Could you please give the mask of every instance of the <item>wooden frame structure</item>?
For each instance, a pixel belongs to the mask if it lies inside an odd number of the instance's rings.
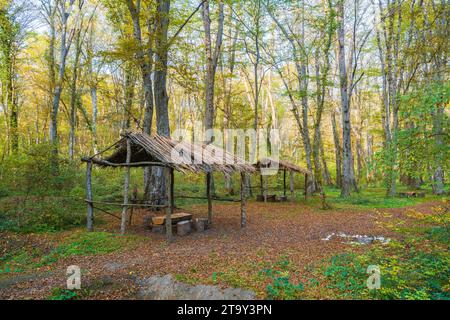
[[[254,166],[256,170],[260,172],[260,187],[261,193],[264,198],[264,202],[267,202],[267,179],[268,175],[263,175],[263,171],[275,171],[276,175],[280,170],[283,171],[283,194],[286,198],[286,172],[289,171],[289,182],[290,196],[292,203],[295,199],[294,184],[294,173],[299,173],[304,174],[305,180],[305,201],[307,198],[307,179],[308,175],[312,176],[312,172],[287,161],[281,160],[277,160],[270,158],[263,158],[257,162]]]
[[[208,222],[211,223],[213,215],[211,189],[210,191],[212,172],[220,172],[230,174],[234,172],[239,172],[241,176],[241,228],[246,226],[246,204],[245,193],[243,189],[245,175],[256,171],[252,165],[220,148],[213,145],[199,145],[188,142],[178,142],[166,137],[157,135],[152,136],[142,133],[130,132],[122,135],[122,138],[106,149],[90,157],[84,157],[80,160],[86,163],[86,193],[87,213],[87,229],[92,232],[94,224],[94,209],[98,209],[119,218],[103,209],[96,208],[95,203],[122,206],[121,223],[121,233],[124,234],[126,230],[128,209],[134,206],[147,207],[156,207],[166,209],[166,233],[168,242],[172,241],[172,225],[171,216],[175,208],[174,195],[174,170],[184,173],[190,172],[206,174],[206,189],[208,205]],[[167,204],[137,204],[129,201],[130,167],[152,167],[154,166],[164,167],[165,171],[167,200]],[[94,164],[103,167],[120,167],[125,168],[125,173],[123,195],[123,203],[94,201],[92,187],[92,168]],[[110,156],[103,158],[97,157],[114,148],[114,152]]]

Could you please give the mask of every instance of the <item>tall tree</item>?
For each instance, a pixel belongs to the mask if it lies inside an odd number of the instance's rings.
[[[302,139],[305,152],[306,164],[309,171],[313,172],[312,157],[312,148],[309,130],[309,104],[308,97],[309,75],[309,51],[306,47],[305,32],[306,32],[305,1],[301,1],[298,8],[294,10],[294,17],[297,24],[293,25],[286,21],[281,21],[274,11],[274,4],[266,4],[267,9],[270,16],[277,26],[289,44],[293,61],[296,69],[296,77],[298,84],[298,89],[296,94],[292,94],[291,97],[301,96],[301,111],[297,104],[291,109],[294,114]],[[308,174],[307,188],[306,192],[309,194],[314,191],[314,184],[313,177]],[[293,93],[291,88],[291,93]]]
[[[346,197],[350,196],[353,176],[352,175],[352,164],[351,132],[350,111],[350,107],[348,89],[348,79],[346,63],[345,44],[345,30],[344,19],[345,15],[344,10],[344,0],[339,0],[337,6],[337,13],[338,25],[337,29],[338,45],[338,55],[339,77],[341,101],[343,138],[343,170],[342,183],[341,196]]]
[[[167,64],[169,44],[168,39],[170,0],[157,0],[157,7],[155,29],[155,47],[154,52],[155,56],[154,61],[154,89],[156,113],[157,134],[169,137],[170,133],[168,106],[168,98],[166,85],[167,77]],[[151,190],[150,188],[151,200],[154,203],[164,203],[166,197],[165,170],[161,167],[153,167],[150,182]]]
[[[316,89],[316,110],[314,124],[313,147],[314,173],[315,177],[316,187],[321,195],[322,201],[322,206],[324,209],[328,207],[325,200],[325,194],[323,190],[323,172],[321,166],[320,154],[321,134],[321,128],[322,116],[324,109],[328,75],[330,67],[330,51],[334,32],[336,27],[335,18],[335,12],[331,1],[329,0],[323,6],[324,11],[328,13],[324,19],[323,26],[324,30],[320,32],[320,38],[326,40],[322,43],[318,42],[315,57]],[[321,59],[324,62],[321,64]]]
[[[13,2],[8,0],[0,3],[0,72],[0,78],[3,85],[1,89],[4,89],[2,96],[6,97],[4,104],[6,114],[9,114],[9,132],[8,137],[11,151],[16,154],[19,148],[19,119],[18,96],[19,91],[18,84],[18,78],[19,56],[20,52],[24,49],[27,31],[30,21],[24,2]]]
[[[204,33],[204,40],[206,63],[205,88],[205,118],[204,120],[205,130],[213,130],[215,115],[214,95],[215,83],[215,79],[218,62],[221,52],[224,23],[224,6],[223,1],[220,0],[218,6],[218,15],[217,30],[215,38],[214,50],[212,41],[211,32],[210,1],[208,0],[203,2],[202,9],[202,13]],[[215,194],[214,180],[212,176],[208,180],[210,183],[210,189],[212,194]],[[205,143],[212,143],[212,137],[206,136],[206,140]]]
[[[64,77],[66,69],[66,60],[72,41],[74,33],[73,29],[69,32],[68,22],[75,0],[68,0],[68,4],[66,0],[57,0],[54,5],[57,6],[60,20],[60,53],[59,51],[60,56],[59,63],[57,67],[58,73],[53,94],[53,100],[51,113],[50,134],[50,140],[53,146],[53,155],[55,158],[58,154],[58,114],[62,91],[63,91]],[[83,1],[79,1],[79,10],[83,5]]]

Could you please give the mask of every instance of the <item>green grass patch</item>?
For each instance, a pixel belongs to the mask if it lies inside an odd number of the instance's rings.
[[[124,236],[105,232],[78,232],[65,239],[61,244],[50,250],[47,254],[42,249],[36,248],[21,248],[15,252],[11,252],[0,258],[0,274],[27,271],[51,265],[64,258],[72,256],[85,256],[106,254],[122,250],[126,248],[132,248],[138,244],[142,238],[138,236],[128,235]]]
[[[371,299],[446,300],[450,299],[450,255],[448,250],[449,240],[449,233],[448,224],[449,214],[437,208],[435,215],[425,215],[420,213],[410,212],[409,217],[417,219],[408,226],[402,225],[401,231],[403,239],[399,241],[392,240],[388,245],[375,245],[368,247],[366,252],[362,254],[346,253],[334,256],[323,268],[323,275],[328,287],[336,292],[336,296],[354,299]],[[381,272],[381,289],[368,289],[366,282],[368,278],[367,269],[369,265],[375,265],[379,267]],[[393,229],[398,229],[394,222]]]
[[[353,192],[350,197],[344,198],[340,197],[340,189],[327,187],[325,190],[328,202],[339,207],[351,206],[357,208],[396,208],[415,205],[416,204],[426,202],[432,200],[437,200],[441,198],[433,195],[426,189],[427,194],[424,198],[416,197],[405,198],[399,197],[386,197],[386,189],[382,188],[369,188],[363,189],[358,192]]]
[[[56,287],[57,288],[53,288],[51,293],[47,298],[47,300],[76,300],[83,299],[89,296],[90,292],[88,289],[72,290]]]

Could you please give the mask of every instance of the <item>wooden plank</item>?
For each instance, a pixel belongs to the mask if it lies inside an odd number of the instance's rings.
[[[140,162],[120,163],[114,163],[103,159],[93,158],[88,158],[84,157],[80,160],[83,162],[93,162],[94,164],[107,166],[118,167],[135,167],[152,166],[171,167],[171,165],[170,164],[166,164],[159,162],[154,162],[144,161]]]
[[[190,220],[192,219],[192,214],[186,213],[173,213],[171,216],[172,225],[173,224],[175,224],[181,221]],[[167,222],[166,221],[167,216],[154,216],[156,217],[152,217],[152,221],[153,225],[163,225]]]
[[[164,208],[169,206],[164,204],[158,205],[149,204],[137,203],[129,203],[125,205],[129,207],[133,206],[136,207],[153,207]],[[87,199],[84,200],[88,203],[96,204],[94,203],[100,204],[116,206],[125,206],[123,205],[125,204],[116,202],[98,201],[94,201]]]

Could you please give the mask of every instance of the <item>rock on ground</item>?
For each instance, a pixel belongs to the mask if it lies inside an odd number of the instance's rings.
[[[154,276],[147,278],[139,279],[135,280],[140,288],[138,292],[138,298],[148,300],[236,300],[240,299],[247,300],[251,300],[255,299],[255,294],[253,291],[236,288],[232,288],[222,289],[216,286],[208,285],[190,285],[176,281],[170,274],[163,276]]]

